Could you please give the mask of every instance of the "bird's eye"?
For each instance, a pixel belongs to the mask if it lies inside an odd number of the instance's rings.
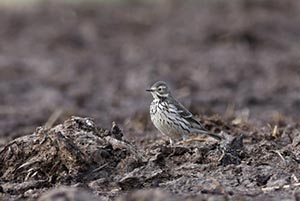
[[[158,91],[162,91],[162,88],[158,88]]]

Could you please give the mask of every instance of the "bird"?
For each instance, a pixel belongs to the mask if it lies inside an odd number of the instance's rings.
[[[191,112],[187,109],[178,101],[173,97],[170,89],[167,84],[163,81],[157,81],[148,89],[146,91],[150,92],[153,98],[153,99],[150,105],[150,116],[151,120],[156,128],[164,135],[168,137],[171,145],[175,142],[179,142],[188,140],[192,134],[204,134],[214,138],[219,141],[223,139],[220,135],[211,132],[206,129],[200,122],[196,120]]]

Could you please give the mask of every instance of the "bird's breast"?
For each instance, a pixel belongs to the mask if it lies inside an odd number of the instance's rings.
[[[153,101],[151,105],[150,106],[150,113],[151,119],[156,128],[166,135],[167,135],[172,138],[178,138],[182,137],[183,134],[188,133],[189,133],[189,123],[180,116],[180,114],[174,109],[171,113],[169,103],[165,102],[159,102]]]

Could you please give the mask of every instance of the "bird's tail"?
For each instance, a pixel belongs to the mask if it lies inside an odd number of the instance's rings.
[[[214,138],[215,139],[219,141],[224,140],[226,139],[222,136],[212,132],[208,131],[200,122],[193,118],[190,118],[189,121],[191,123],[192,129],[192,133],[206,134],[207,135]]]
[[[207,135],[214,138],[215,139],[219,141],[226,139],[222,136],[208,131],[206,134]]]
[[[224,137],[220,135],[206,130],[201,130],[197,129],[193,132],[195,133],[204,134],[209,136],[219,141],[224,140],[226,139]]]

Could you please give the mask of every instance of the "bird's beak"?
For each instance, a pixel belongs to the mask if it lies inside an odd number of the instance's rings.
[[[151,89],[146,89],[147,92],[153,92],[155,90]]]

